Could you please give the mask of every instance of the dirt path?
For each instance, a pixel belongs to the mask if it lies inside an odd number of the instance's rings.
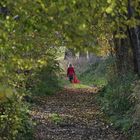
[[[33,107],[31,112],[33,119],[37,122],[35,135],[35,139],[38,140],[128,140],[122,134],[112,128],[111,125],[105,123],[104,118],[102,114],[99,109],[95,99],[96,95],[95,91],[92,91],[95,89],[65,89],[64,91],[55,95],[47,97],[35,99],[36,102]]]

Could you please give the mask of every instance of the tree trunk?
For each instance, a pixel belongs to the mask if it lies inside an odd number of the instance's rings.
[[[129,64],[128,63],[128,50],[129,48],[127,43],[127,41],[128,43],[127,38],[123,39],[118,39],[114,38],[115,49],[116,57],[116,62],[118,74],[121,74],[119,75],[124,74],[125,74],[128,69]]]
[[[131,46],[133,51],[133,55],[134,59],[133,58],[134,62],[134,70],[140,77],[140,26],[135,26],[137,27],[131,28],[129,30],[129,34]],[[131,0],[128,0],[128,18],[131,19],[133,17],[134,13],[135,12],[131,6]],[[140,17],[137,17],[137,19],[140,19]]]
[[[133,67],[135,73],[138,73],[138,64],[136,56],[137,51],[136,53],[136,49],[135,48],[134,50],[135,46],[133,42],[132,35],[131,37],[132,29],[130,30],[128,27],[127,31],[128,29],[129,37],[129,41],[132,49],[133,57],[133,63],[134,67],[133,65],[134,69]]]

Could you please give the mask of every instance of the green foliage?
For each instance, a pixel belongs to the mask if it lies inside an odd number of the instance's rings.
[[[32,129],[33,125],[29,115],[28,112],[29,111],[27,106],[23,103],[20,96],[16,96],[16,95],[4,102],[1,102],[0,105],[0,139],[7,140],[14,140],[18,139],[25,140],[31,140],[32,136]]]
[[[137,77],[132,73],[128,71],[127,74],[119,76],[117,75],[115,63],[114,64],[115,59],[112,57],[108,57],[108,58],[97,63],[91,66],[82,74],[81,75],[81,81],[82,81],[88,85],[96,85],[103,88],[102,89],[102,90],[98,98],[97,98],[100,102],[103,112],[107,114],[110,120],[114,125],[115,127],[120,128],[127,133],[129,129],[130,130],[133,125],[134,121],[132,118],[131,113],[134,111],[135,101],[132,101],[131,94],[132,96],[132,83]]]
[[[54,113],[50,115],[51,120],[56,124],[58,124],[62,122],[62,119],[59,114],[55,113]]]
[[[88,85],[92,86],[94,85],[98,86],[102,86],[106,85],[107,81],[106,76],[106,62],[105,60],[101,60],[101,61],[91,65],[89,65],[88,69],[86,71],[79,75],[79,77],[82,83]]]
[[[48,17],[45,12],[41,9],[40,5],[36,1],[22,0],[24,1],[16,0],[18,1],[8,0],[9,1],[2,0],[0,3],[0,9],[5,9],[4,11],[0,10],[0,72],[0,82],[6,86],[0,88],[0,98],[5,101],[1,105],[4,110],[5,115],[1,114],[3,118],[1,121],[1,130],[2,140],[5,136],[8,139],[21,139],[23,138],[28,139],[29,136],[21,136],[25,134],[23,133],[28,133],[29,124],[28,117],[28,111],[21,101],[12,95],[7,102],[7,96],[9,96],[11,92],[11,89],[6,87],[11,87],[17,91],[17,95],[24,94],[29,90],[31,86],[37,83],[39,88],[41,88],[41,92],[45,93],[46,91],[49,92],[50,88],[49,86],[54,84],[56,86],[57,81],[56,77],[57,73],[54,73],[54,69],[56,70],[58,63],[54,62],[56,58],[53,54],[57,50],[56,47],[60,42],[55,38],[59,38],[54,29],[50,28],[51,24],[51,20],[43,17]],[[50,77],[56,80],[55,83],[50,80]],[[52,53],[49,52],[51,48]],[[48,88],[45,89],[47,84]],[[35,80],[34,77],[38,77]],[[53,69],[51,73],[49,72]],[[42,73],[45,75],[43,77]],[[54,87],[51,87],[52,90]]]
[[[127,74],[120,77],[117,76],[117,75],[112,78],[110,79],[112,79],[102,90],[98,98],[101,104],[102,109],[106,114],[109,118],[112,123],[113,123],[115,127],[122,129],[124,132],[128,133],[131,129],[133,127],[134,121],[132,114],[134,114],[134,111],[135,101],[132,101],[131,97],[132,95],[132,84],[135,79],[137,79],[137,78],[134,74],[130,73]]]
[[[13,96],[13,92],[12,88],[10,88],[6,86],[0,85],[0,102],[4,102],[5,101]]]
[[[133,125],[133,119],[129,116],[127,116],[123,115],[125,116],[120,116],[120,119],[117,115],[117,118],[116,116],[112,116],[111,115],[110,120],[116,128],[118,128],[122,129],[123,132],[128,133],[129,129],[130,131]]]
[[[37,94],[47,94],[52,92],[58,86],[57,73],[59,71],[58,64],[55,60],[53,53],[48,53],[51,48],[56,48],[59,46],[76,47],[76,49],[87,48],[90,50],[97,50],[94,46],[110,46],[109,41],[113,39],[114,31],[116,38],[125,38],[125,32],[128,27],[134,27],[139,25],[139,21],[136,17],[139,17],[140,13],[139,6],[139,0],[132,2],[132,6],[135,10],[135,17],[130,18],[127,17],[127,12],[128,0],[121,1],[111,0],[93,0],[95,1],[87,0],[69,0],[65,1],[43,0],[15,0],[17,1],[9,0],[2,0],[0,3],[0,8],[5,8],[6,11],[0,13],[0,78],[0,82],[17,90],[18,91],[25,91],[31,88],[31,91]],[[121,115],[132,107],[130,100],[129,102],[130,85],[128,76],[123,76],[125,77],[111,79],[109,83],[105,88],[105,94],[103,95],[104,109],[107,113],[110,109],[111,114],[119,114]],[[99,80],[97,75],[91,72],[90,74],[94,75],[93,79],[86,71],[81,77],[86,77],[86,81],[89,80],[93,83],[99,85],[104,85],[107,83],[103,76]],[[17,130],[20,129],[17,124],[17,128],[10,127],[8,140],[10,136],[15,137]],[[5,110],[9,110],[9,101],[3,105],[5,105]],[[8,89],[3,97],[5,98],[10,90]],[[15,114],[11,108],[9,114]],[[115,74],[112,71],[109,76]],[[123,31],[119,30],[123,27]],[[102,74],[106,73],[102,70]],[[15,99],[15,103],[19,104]],[[2,87],[0,92],[3,92]],[[22,116],[21,113],[18,117]],[[32,85],[29,85],[31,81]],[[14,104],[13,100],[11,104]],[[17,122],[21,124],[21,121]],[[14,130],[16,132],[10,132]]]
[[[0,77],[2,82],[8,83],[13,86],[17,87],[21,86],[24,87],[27,79],[30,74],[26,74],[26,71],[30,71],[34,74],[35,70],[42,67],[42,66],[47,65],[47,61],[48,57],[49,56],[48,51],[52,46],[56,46],[54,41],[55,39],[51,37],[50,39],[50,37],[54,32],[47,33],[50,31],[46,27],[48,21],[44,18],[44,14],[45,14],[40,8],[39,4],[35,2],[27,1],[18,1],[14,2],[11,0],[7,1],[9,2],[0,2],[1,7],[5,7],[11,14],[4,15],[0,23],[1,27],[4,27],[0,29],[1,33],[0,40],[1,38],[0,51],[1,56],[0,63],[0,68],[1,72]],[[15,17],[16,16],[19,18],[15,19]],[[50,40],[54,39],[53,41]]]
[[[139,132],[135,133],[134,133],[133,137],[132,135],[132,140],[139,140],[140,139]]]
[[[101,94],[104,101],[104,103],[103,110],[104,110],[111,115],[115,114],[122,115],[127,111],[133,107],[130,99],[130,94],[132,89],[131,88],[131,84],[134,79],[135,81],[135,78],[133,74],[130,74],[126,75],[122,77],[117,77],[115,78],[114,76],[114,80],[109,82],[107,86],[103,88],[103,94]]]
[[[140,121],[140,80],[139,79],[137,80],[132,83],[132,90],[131,101],[135,103],[134,110],[133,118],[136,125],[136,126],[140,126],[139,119]]]
[[[27,85],[31,85],[31,88],[29,90],[33,93],[31,94],[40,95],[46,95],[51,94],[56,92],[60,87],[61,81],[60,83],[59,78],[61,70],[61,69],[57,60],[56,61],[57,55],[57,53],[53,51],[54,52],[50,51],[49,57],[47,59],[47,65],[42,67],[42,68],[37,70],[36,68],[36,72],[35,74],[32,78],[27,81]]]
[[[34,78],[35,79],[35,83],[37,83],[33,85],[30,90],[31,91],[33,95],[49,95],[56,92],[60,87],[60,83],[59,82],[58,77],[54,71],[56,71],[56,68],[53,72],[53,70],[49,71],[49,69],[48,71],[49,67],[45,67],[41,69]]]

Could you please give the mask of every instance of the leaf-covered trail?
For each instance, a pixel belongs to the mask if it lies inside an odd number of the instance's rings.
[[[116,130],[113,129],[111,125],[105,123],[103,115],[100,110],[96,102],[96,92],[92,89],[74,89],[66,88],[66,89],[59,93],[55,95],[46,97],[35,98],[35,102],[36,102],[33,107],[31,113],[33,118],[37,123],[35,130],[35,139],[38,140],[127,140],[123,134],[122,134]]]

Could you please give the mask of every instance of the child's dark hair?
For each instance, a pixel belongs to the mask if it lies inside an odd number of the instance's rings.
[[[69,64],[69,67],[72,67],[72,64]]]

